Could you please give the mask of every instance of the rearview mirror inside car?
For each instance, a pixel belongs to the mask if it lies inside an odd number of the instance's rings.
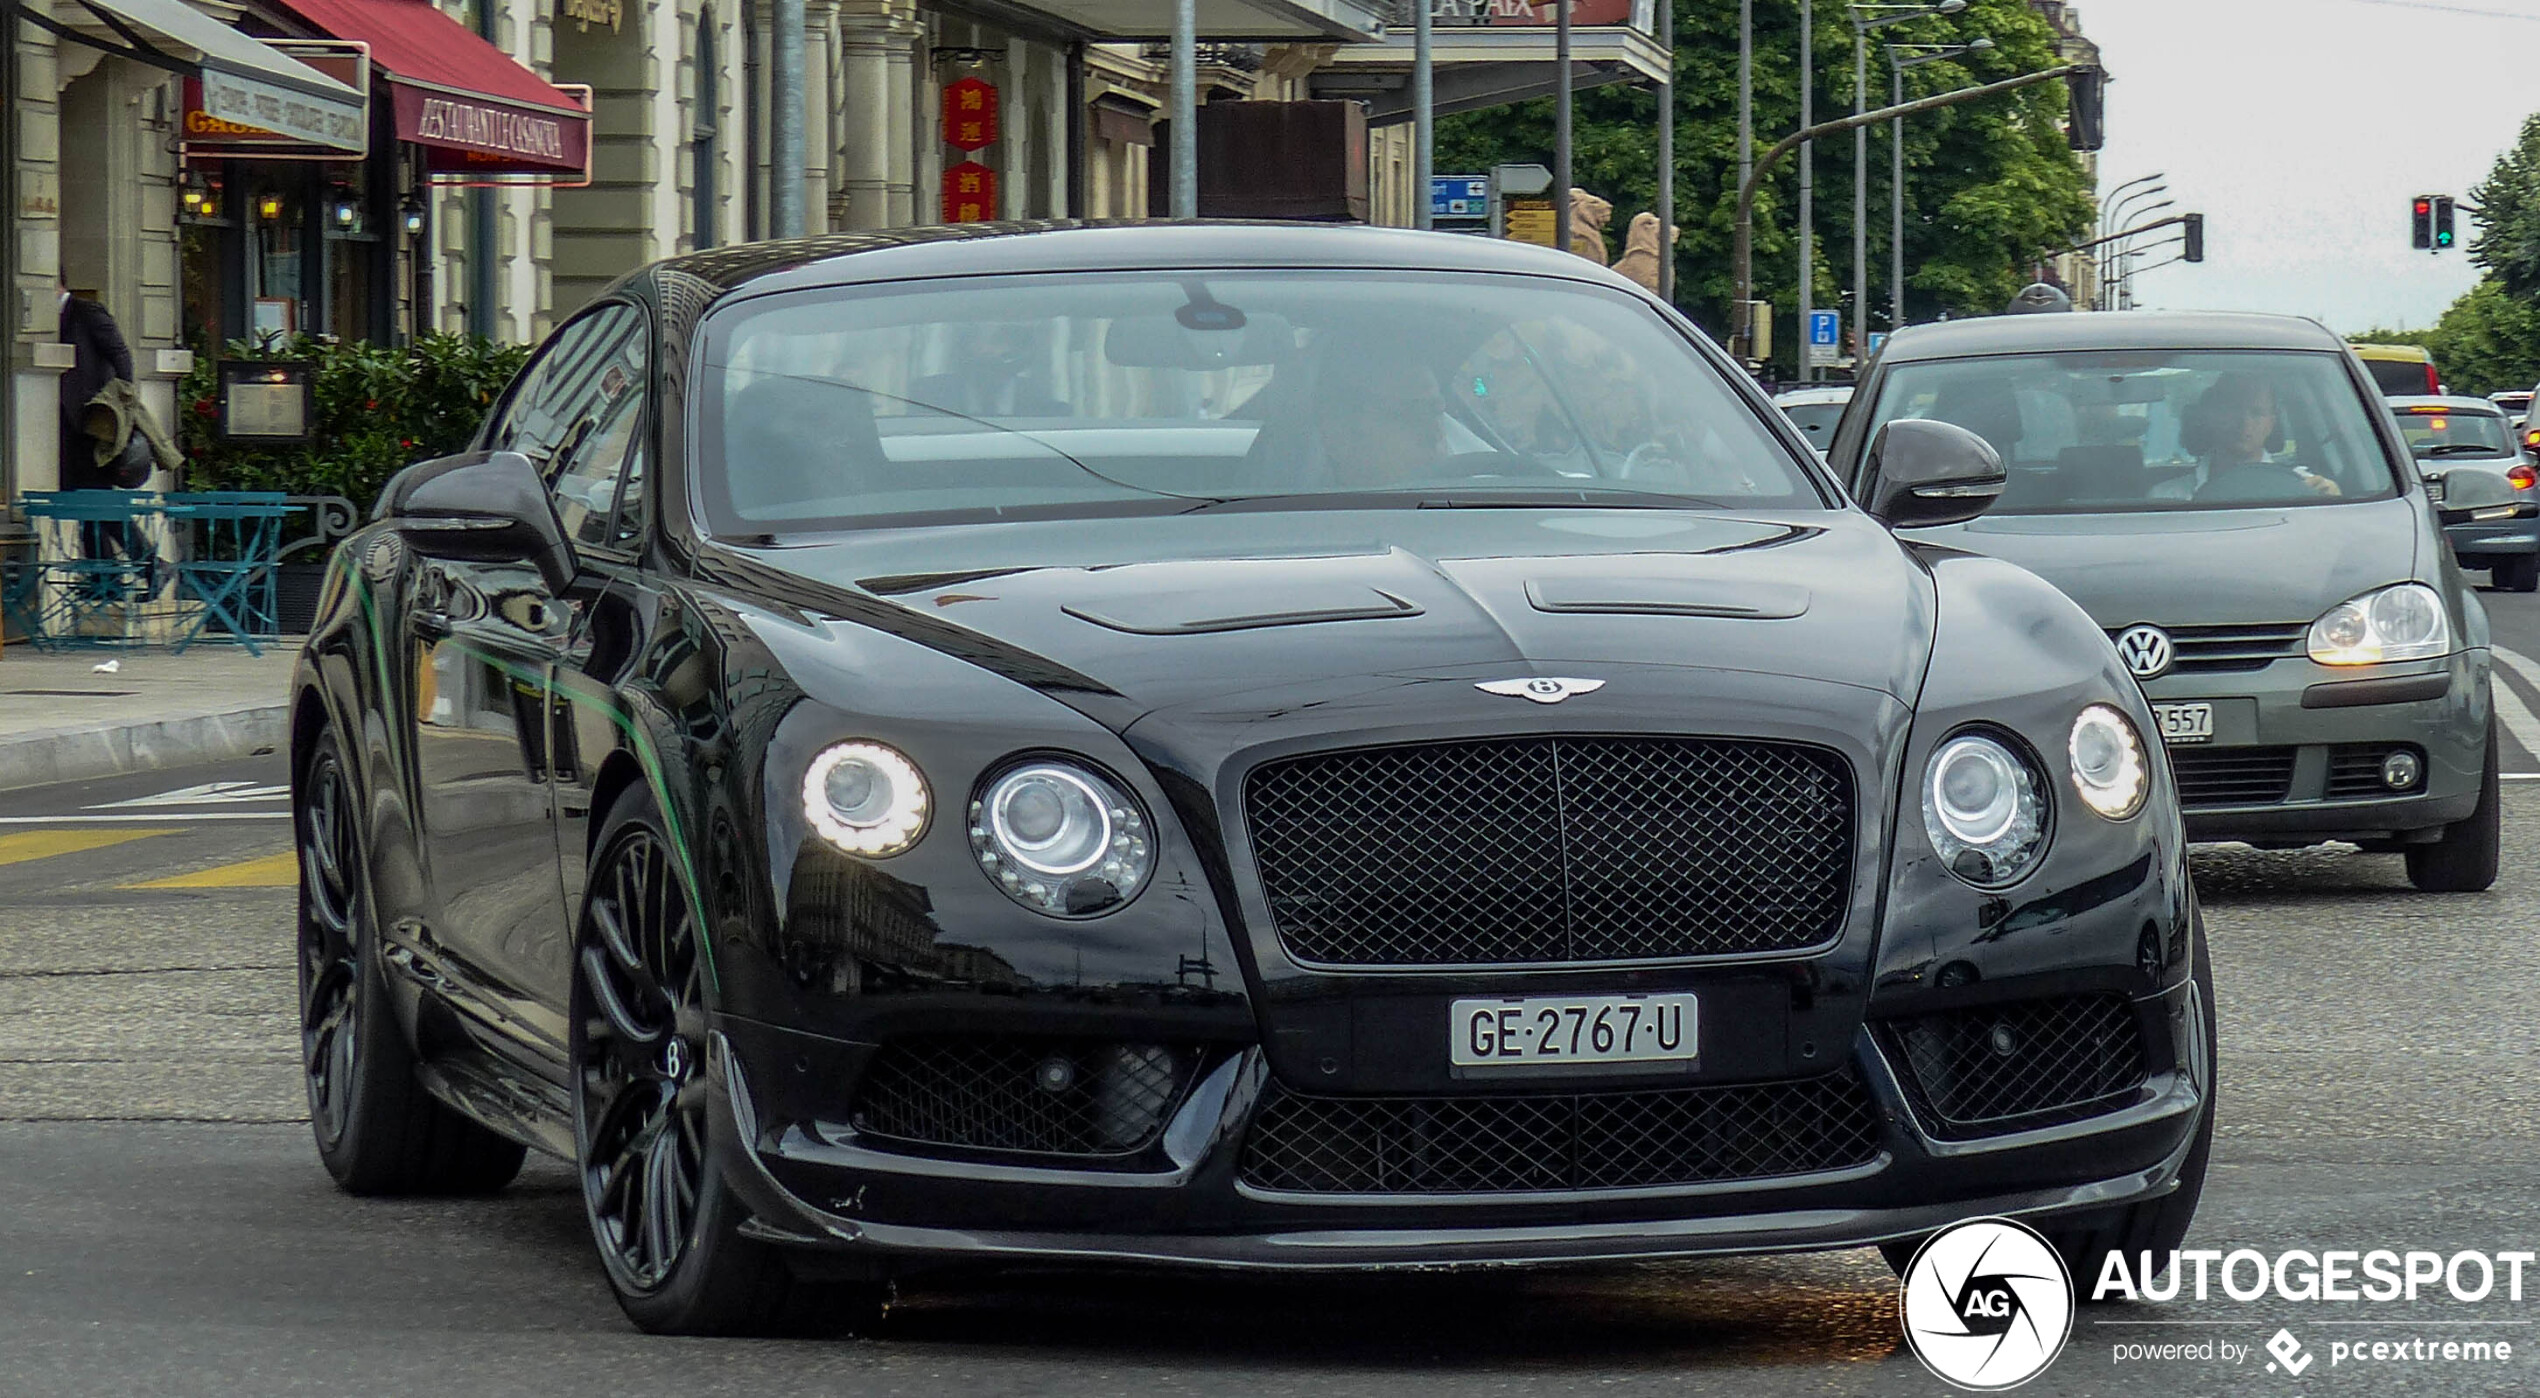
[[[397,522],[404,537],[424,555],[461,561],[527,563],[537,568],[551,593],[560,594],[575,576],[576,560],[543,482],[527,457],[513,450],[471,453],[418,464],[392,478],[382,495],[380,515]]]
[[[1955,424],[1925,419],[1895,419],[1880,427],[1867,452],[1867,476],[1872,486],[1866,505],[1870,514],[1895,529],[1959,523],[1978,516],[2002,493],[2007,477],[1998,452],[1984,438]]]

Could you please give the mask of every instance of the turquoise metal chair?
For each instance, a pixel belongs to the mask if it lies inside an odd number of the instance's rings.
[[[40,540],[38,557],[11,565],[0,581],[0,599],[34,645],[47,650],[145,643],[144,608],[154,599],[166,570],[159,556],[164,535],[158,495],[146,492],[84,490],[23,493],[21,503]]]
[[[184,544],[175,567],[178,600],[200,603],[171,641],[171,652],[180,653],[216,627],[254,655],[262,655],[261,642],[279,635],[277,583],[282,520],[299,509],[283,492],[171,492],[164,497],[164,514],[171,528],[179,531]]]

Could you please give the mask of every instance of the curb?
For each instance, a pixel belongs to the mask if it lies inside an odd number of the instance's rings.
[[[177,766],[189,766],[253,755],[259,748],[281,745],[287,725],[288,706],[276,704],[127,724],[104,724],[36,731],[0,738],[0,791],[94,779]]]

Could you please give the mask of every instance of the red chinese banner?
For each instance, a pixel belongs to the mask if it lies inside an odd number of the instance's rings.
[[[942,92],[942,134],[945,142],[965,152],[974,152],[994,144],[998,138],[999,94],[997,87],[976,76],[962,78],[945,86]]]
[[[963,161],[944,170],[942,178],[942,222],[949,224],[990,221],[996,218],[997,172],[975,161]]]

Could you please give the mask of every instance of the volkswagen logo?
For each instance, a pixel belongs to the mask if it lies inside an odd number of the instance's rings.
[[[2157,678],[2169,670],[2174,660],[2173,644],[2167,633],[2158,627],[2150,625],[2136,625],[2125,630],[2118,636],[2116,644],[2120,657],[2134,676],[2141,680]]]
[[[1475,687],[1487,693],[1510,697],[1521,697],[1543,704],[1556,704],[1570,697],[1595,691],[1605,684],[1605,680],[1555,677],[1530,677],[1476,683]]]
[[[2048,1368],[2070,1336],[2074,1310],[2073,1286],[2061,1258],[2040,1235],[2020,1223],[2000,1218],[1979,1218],[1960,1222],[1933,1235],[1918,1249],[1899,1283],[1902,1325],[1909,1349],[1940,1379],[1966,1390],[1995,1391],[2017,1387]]]

